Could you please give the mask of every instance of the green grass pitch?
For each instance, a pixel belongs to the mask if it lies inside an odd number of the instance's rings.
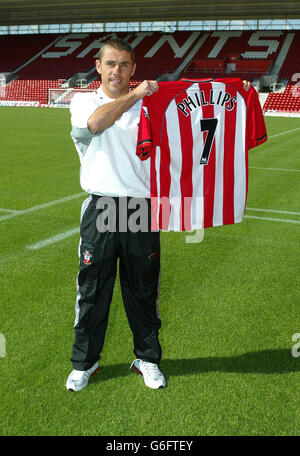
[[[300,358],[292,356],[293,335],[300,332],[299,254],[300,212],[300,118],[266,118],[269,139],[267,143],[249,152],[249,189],[246,216],[241,224],[207,229],[202,243],[185,243],[185,233],[162,233],[162,283],[160,301],[162,324],[160,338],[163,349],[161,368],[167,377],[168,388],[156,391],[146,388],[141,377],[129,370],[133,358],[131,333],[125,315],[118,280],[115,288],[106,340],[100,363],[100,371],[80,393],[69,393],[64,386],[71,367],[70,360],[73,335],[76,273],[78,265],[77,248],[79,235],[75,234],[35,250],[27,247],[78,227],[83,195],[58,202],[61,198],[82,193],[79,183],[79,159],[70,137],[70,115],[67,109],[1,108],[0,239],[0,408],[1,412],[0,435],[167,436],[265,435],[300,435]]]

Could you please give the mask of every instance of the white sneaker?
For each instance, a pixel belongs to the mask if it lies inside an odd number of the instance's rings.
[[[159,369],[157,364],[152,363],[148,362],[138,359],[137,359],[131,364],[130,368],[132,367],[138,374],[143,376],[144,380],[146,386],[153,389],[157,389],[162,388],[166,386],[166,382],[165,378],[163,374]]]
[[[87,386],[89,379],[90,376],[94,376],[99,370],[99,367],[97,362],[89,369],[84,371],[74,370],[71,372],[67,380],[66,384],[66,388],[71,391],[79,391],[83,389],[83,388]]]

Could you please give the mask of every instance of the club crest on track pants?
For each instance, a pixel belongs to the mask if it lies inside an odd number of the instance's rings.
[[[77,278],[77,296],[75,310],[76,315],[74,328],[75,336],[71,359],[74,369],[81,370],[87,370],[99,359],[104,343],[105,335],[109,317],[109,312],[117,270],[117,264],[119,260],[119,274],[122,297],[127,317],[133,336],[134,352],[137,358],[159,364],[161,357],[161,347],[158,339],[158,335],[161,324],[158,308],[158,304],[160,284],[160,239],[159,232],[151,230],[151,207],[150,200],[146,200],[148,213],[148,230],[133,232],[129,230],[121,231],[119,227],[120,218],[125,216],[129,219],[134,210],[128,208],[129,197],[113,198],[116,210],[115,229],[110,231],[99,230],[99,216],[104,216],[106,206],[99,209],[99,196],[90,195],[82,204],[80,231],[81,235],[79,246],[79,270]],[[124,208],[128,212],[124,215]]]

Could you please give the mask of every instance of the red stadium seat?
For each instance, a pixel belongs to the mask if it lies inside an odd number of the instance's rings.
[[[177,31],[171,34],[158,32],[133,32],[130,36],[126,33],[95,33],[59,35],[55,34],[17,35],[0,36],[0,42],[2,57],[0,73],[16,72],[17,77],[8,84],[0,99],[11,100],[36,101],[47,104],[49,88],[61,88],[62,80],[66,81],[77,73],[90,74],[92,79],[87,88],[94,91],[100,84],[99,76],[95,70],[94,61],[102,41],[113,37],[126,38],[133,44],[138,64],[136,72],[130,85],[132,89],[144,79],[154,79],[165,73],[172,73],[181,65],[181,76],[196,78],[217,77],[239,77],[250,81],[263,75],[273,64],[278,55],[287,33],[286,31],[266,32],[268,38],[264,39],[264,31],[250,31],[237,32],[223,31],[207,32]],[[270,93],[264,106],[264,110],[284,110],[300,111],[300,96],[296,97],[293,88],[295,81],[291,80],[294,73],[300,73],[299,61],[297,51],[300,46],[300,31],[294,31],[295,37],[278,77],[288,79],[289,83],[283,93]],[[226,65],[231,62],[236,64],[235,71],[228,73]],[[190,53],[197,44],[201,43],[192,55]],[[191,66],[191,61],[200,63]]]

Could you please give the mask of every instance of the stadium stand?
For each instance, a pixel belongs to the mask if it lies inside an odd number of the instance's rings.
[[[134,47],[138,64],[137,71],[131,83],[132,87],[145,79],[154,79],[164,74],[196,78],[217,77],[239,77],[250,80],[257,88],[266,92],[264,107],[264,111],[300,112],[300,93],[295,88],[300,77],[300,65],[297,53],[300,46],[300,31],[256,31],[215,31],[211,32],[189,31],[178,31],[171,33],[151,32],[111,33],[45,34],[0,36],[1,59],[0,72],[5,80],[5,90],[0,93],[0,100],[34,102],[45,104],[50,103],[49,93],[54,93],[61,104],[68,103],[70,88],[93,90],[99,86],[99,79],[94,66],[94,60],[103,41],[116,36],[128,40]],[[266,77],[270,78],[266,88]]]
[[[243,77],[250,80],[257,78],[268,71],[272,63],[276,58],[284,39],[284,33],[279,31],[271,32],[271,39],[269,40],[262,39],[268,32],[255,32],[251,31],[243,32],[239,31],[221,32],[211,32],[210,37],[198,51],[191,65],[187,70],[186,76],[190,73],[197,72],[205,77],[209,74],[213,73],[221,77],[228,77],[228,73],[232,73],[238,77]]]
[[[285,85],[284,90],[278,93],[271,92],[268,97],[264,106],[265,112],[271,111],[280,112],[286,112],[290,113],[295,112],[300,112],[300,89],[298,81],[300,82],[300,65],[299,60],[300,38],[300,34],[298,31],[295,35],[293,42],[288,51],[284,63],[279,72],[279,79],[285,81]]]

